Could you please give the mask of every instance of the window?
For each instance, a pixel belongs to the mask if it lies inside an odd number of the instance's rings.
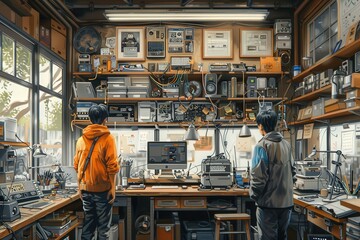
[[[62,147],[63,139],[62,141],[63,121],[63,103],[62,88],[64,73],[63,75],[64,65],[52,57],[48,52],[43,49],[41,51],[39,63],[39,82],[40,86],[39,99],[39,128],[40,133],[39,138],[39,142],[42,146],[44,151],[49,155],[45,158],[40,160],[39,165],[51,165],[57,163],[67,165],[67,162],[62,162]]]
[[[38,161],[33,160],[26,148],[17,149],[18,157],[22,159],[22,165],[47,165],[63,161],[62,156],[63,117],[65,114],[63,110],[63,102],[65,102],[65,96],[63,96],[63,88],[65,67],[65,63],[51,51],[41,46],[36,47],[37,43],[33,43],[29,41],[20,33],[18,29],[10,29],[0,19],[0,116],[11,117],[17,119],[17,134],[22,141],[28,142],[30,146],[39,143],[49,156]],[[40,54],[39,59],[33,56]],[[39,69],[34,72],[33,69]]]
[[[41,91],[39,96],[40,100],[40,110],[39,108],[40,116],[40,142],[43,148],[48,156],[39,163],[42,165],[51,165],[57,163],[62,163],[62,125],[63,121],[62,114],[62,99],[47,93]]]
[[[308,37],[309,41],[308,46],[308,54],[313,60],[314,63],[325,57],[331,54],[336,44],[337,40],[338,29],[337,24],[338,24],[337,19],[337,5],[336,1],[334,1],[324,9],[321,13],[311,20],[308,24]]]

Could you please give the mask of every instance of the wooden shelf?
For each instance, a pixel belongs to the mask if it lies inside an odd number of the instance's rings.
[[[176,102],[180,101],[185,102],[192,102],[197,101],[195,102],[204,101],[209,101],[209,98],[205,98],[203,97],[199,98],[195,98],[191,100],[186,100],[184,96],[179,98],[106,98],[106,103],[118,103],[131,102],[150,101],[154,102],[155,101],[164,102],[169,101]],[[274,102],[286,100],[288,98],[245,98],[241,97],[233,98],[211,97],[212,100],[229,101],[241,101],[245,100],[247,102],[255,102],[260,100],[261,101],[270,101]],[[104,98],[74,98],[75,101],[98,102],[104,102],[105,100]]]
[[[71,225],[66,231],[57,237],[52,237],[48,239],[55,240],[59,240],[63,238],[69,233],[73,230],[80,225],[80,223],[78,219],[74,220],[76,221],[70,223]]]
[[[191,122],[115,122],[107,122],[106,126],[116,127],[114,126],[123,127],[188,127],[190,123]],[[214,122],[207,122],[195,123],[195,126],[200,127],[213,126],[222,125],[240,127],[244,124],[242,120],[232,119],[234,120],[218,120]],[[90,120],[72,120],[72,125],[86,126],[91,124]],[[256,123],[252,121],[247,120],[246,124],[249,126],[256,126]]]
[[[136,75],[150,75],[151,73],[146,71],[142,72],[140,71],[138,72],[109,72],[97,73],[97,77],[98,76],[117,76]],[[245,72],[245,75],[268,75],[272,76],[279,75],[287,75],[290,73],[288,72]],[[74,77],[75,76],[84,77],[94,77],[96,74],[95,72],[73,72]],[[212,73],[220,74],[227,75],[225,74],[238,75],[242,75],[242,72],[211,72]],[[177,73],[176,71],[165,72],[167,73],[159,72],[153,72],[154,75],[162,75],[164,74],[169,75],[173,75]],[[195,75],[200,75],[210,73],[210,72],[190,72],[186,74]]]
[[[320,97],[321,97],[322,94],[326,94],[328,97],[331,91],[331,85],[328,85],[324,87],[316,90],[307,94],[303,95],[288,101],[284,104],[291,104],[308,101],[314,100]]]
[[[12,147],[20,148],[24,147],[26,148],[30,145],[27,143],[29,145],[27,145],[24,143],[19,142],[5,141],[1,141],[0,144],[0,148],[2,144],[3,145],[7,145],[6,146],[8,145]]]
[[[318,120],[324,120],[336,118],[354,114],[360,114],[360,106],[358,106],[356,107],[343,109],[336,111],[330,112],[320,116],[309,118],[311,119],[302,120],[288,123],[289,126],[301,125],[315,122]]]
[[[360,51],[360,38],[344,47],[335,53],[319,61],[318,62],[294,77],[291,81],[294,83],[297,83],[302,81],[304,77],[309,76],[307,75],[319,73],[327,69],[333,69],[339,67],[342,61],[353,56],[357,51]]]

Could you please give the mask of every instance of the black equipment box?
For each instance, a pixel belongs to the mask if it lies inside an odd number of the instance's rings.
[[[183,229],[184,233],[183,236],[183,240],[204,240],[215,239],[214,233],[215,229],[215,225],[214,222],[209,223],[208,221],[183,221]],[[220,240],[226,240],[225,235],[221,235]],[[224,227],[220,227],[220,231],[224,231]]]

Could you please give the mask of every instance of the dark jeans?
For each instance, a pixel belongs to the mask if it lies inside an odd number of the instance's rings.
[[[112,205],[107,202],[109,201],[107,198],[108,191],[104,192],[97,193],[93,192],[82,191],[83,208],[85,215],[82,231],[81,240],[90,240],[94,237],[94,233],[97,228],[97,240],[104,240],[109,238],[109,233],[112,216]]]
[[[263,208],[258,207],[256,211],[257,223],[259,235],[259,240],[287,240],[287,231],[290,221],[291,216],[292,208],[277,209]]]

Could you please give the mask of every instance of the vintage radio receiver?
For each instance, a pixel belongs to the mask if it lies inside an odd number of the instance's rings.
[[[281,34],[291,34],[292,30],[291,21],[290,19],[277,19],[274,24],[274,35]]]
[[[108,121],[111,122],[134,122],[135,120],[135,104],[110,104],[108,105],[109,109],[109,114]]]
[[[230,160],[225,158],[222,153],[214,157],[210,157],[202,160],[201,167],[201,173],[202,171],[201,180],[201,188],[230,188],[232,185],[232,180],[231,173],[232,169]]]
[[[44,196],[42,192],[34,181],[22,181],[20,182],[6,183],[0,184],[0,197],[4,200],[17,200],[19,204],[23,203],[27,203],[31,201],[35,201],[39,199]]]
[[[88,113],[91,106],[95,104],[96,103],[90,102],[77,102],[76,105],[76,113],[77,119],[84,120],[89,120],[89,116]]]
[[[234,63],[233,62],[231,71],[236,72],[246,72],[246,64],[242,62],[238,63]]]
[[[172,119],[176,122],[189,121],[211,121],[215,119],[216,115],[216,113],[214,107],[210,104],[212,103],[204,102],[199,102],[185,103],[175,102],[173,106],[173,113],[174,119]]]
[[[229,63],[213,63],[209,65],[209,71],[212,72],[222,71],[229,72],[231,71],[231,64]]]
[[[164,58],[165,56],[165,50],[166,32],[165,27],[147,27],[147,57],[152,58]]]
[[[275,51],[283,49],[289,50],[287,49],[292,49],[291,44],[291,35],[289,34],[279,34],[275,36]]]
[[[192,58],[190,57],[171,57],[171,63],[170,63],[172,71],[173,70],[179,70],[179,69],[183,70],[187,69],[191,69]]]

